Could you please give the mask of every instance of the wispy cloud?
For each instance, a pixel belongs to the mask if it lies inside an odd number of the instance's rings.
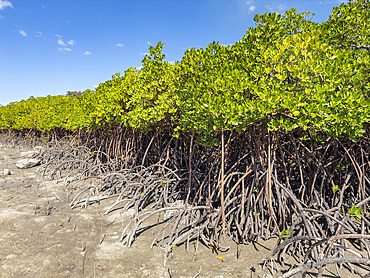
[[[67,44],[72,46],[77,42],[73,40],[69,40],[67,43]]]
[[[152,44],[148,41],[148,42],[145,43],[149,45],[150,45]]]
[[[6,0],[0,0],[0,10],[3,10],[8,7],[13,8],[14,8],[11,2]]]
[[[256,8],[256,6],[255,5],[251,5],[255,2],[253,1],[247,1],[245,2],[248,7],[249,5],[248,9],[248,13],[253,12]]]
[[[283,4],[279,4],[277,8],[279,9],[277,10],[283,11],[288,10],[288,6]]]
[[[41,7],[44,9],[46,9],[46,8],[42,3]]]
[[[67,43],[62,39],[62,35],[56,34],[55,35],[57,38],[57,44],[63,47],[58,48],[59,51],[64,52],[69,52],[73,50],[69,47],[67,46],[72,46],[77,43],[75,42],[77,41],[71,40],[67,41]]]
[[[93,88],[96,88],[100,85],[92,85]]]
[[[169,64],[173,65],[177,62],[174,61],[168,61]]]
[[[124,47],[124,44],[120,43],[117,43],[116,46],[119,47]]]
[[[59,39],[57,39],[57,43],[62,46],[67,46],[65,42],[62,40],[62,36],[57,34],[54,35]]]
[[[67,46],[61,38],[58,38],[58,39],[57,43],[62,46]]]
[[[274,10],[273,9],[270,5],[266,5],[263,7],[270,11]]]
[[[64,48],[58,48],[59,51],[64,52],[69,52],[73,50],[67,47],[62,47]]]
[[[86,51],[82,54],[86,56],[93,54],[89,51]]]
[[[144,52],[140,52],[139,55],[143,56],[148,55],[150,55],[150,53]]]
[[[35,36],[38,37],[42,37],[42,32],[41,31],[37,31]]]
[[[280,3],[281,4],[269,5],[265,5],[264,8],[265,8],[270,12],[281,12],[285,11],[289,9],[288,6]]]
[[[23,30],[20,30],[19,33],[20,34],[24,37],[27,37],[27,33]]]

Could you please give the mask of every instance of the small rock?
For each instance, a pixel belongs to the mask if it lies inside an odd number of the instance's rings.
[[[39,161],[41,160],[37,159],[26,158],[26,159],[19,160],[16,164],[17,168],[21,169],[25,169],[30,168],[36,166],[41,162]]]
[[[9,175],[11,175],[11,173],[9,169],[3,169],[2,173],[3,173],[4,176]]]
[[[21,155],[22,157],[31,158],[35,155],[39,153],[38,151],[30,151],[26,152],[21,152]]]
[[[10,169],[5,169],[1,171],[0,172],[0,176],[3,177],[4,177],[11,174],[12,173],[8,170]]]

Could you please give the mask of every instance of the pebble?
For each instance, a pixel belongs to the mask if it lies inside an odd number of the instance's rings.
[[[0,171],[0,176],[5,177],[3,176],[11,175],[11,173],[9,169],[2,169],[4,170]]]
[[[38,165],[41,161],[38,159],[32,159],[26,158],[28,159],[24,159],[17,161],[16,166],[18,167],[16,168],[25,169],[30,168]]]
[[[32,158],[34,155],[40,153],[37,151],[29,151],[27,152],[21,152],[21,156],[24,157],[28,158]]]
[[[4,169],[3,172],[4,177],[6,175],[11,175],[11,173],[9,169]]]

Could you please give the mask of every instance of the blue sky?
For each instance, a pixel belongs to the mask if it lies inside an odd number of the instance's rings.
[[[224,44],[232,44],[241,39],[249,27],[256,26],[253,20],[255,13],[275,12],[283,13],[290,8],[297,8],[298,12],[309,11],[316,13],[313,19],[317,23],[327,20],[332,8],[341,4],[343,0],[303,0],[297,1],[283,0],[156,0],[5,0],[0,0],[0,104],[5,105],[11,102],[29,98],[30,96],[63,95],[68,91],[80,91],[90,89],[111,78],[112,74],[119,72],[123,73],[128,67],[141,67],[141,62],[149,47],[160,41],[166,44],[163,51],[168,61],[176,61],[181,59],[185,50],[192,47],[201,48],[214,41]]]

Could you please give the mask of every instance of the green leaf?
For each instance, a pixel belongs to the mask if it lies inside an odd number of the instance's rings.
[[[349,213],[351,217],[359,217],[357,218],[361,219],[361,215],[360,214],[362,210],[362,208],[360,207],[355,207],[354,205],[349,209],[348,213]]]
[[[280,236],[281,238],[285,238],[289,236],[290,231],[291,230],[287,229],[282,231]]]

